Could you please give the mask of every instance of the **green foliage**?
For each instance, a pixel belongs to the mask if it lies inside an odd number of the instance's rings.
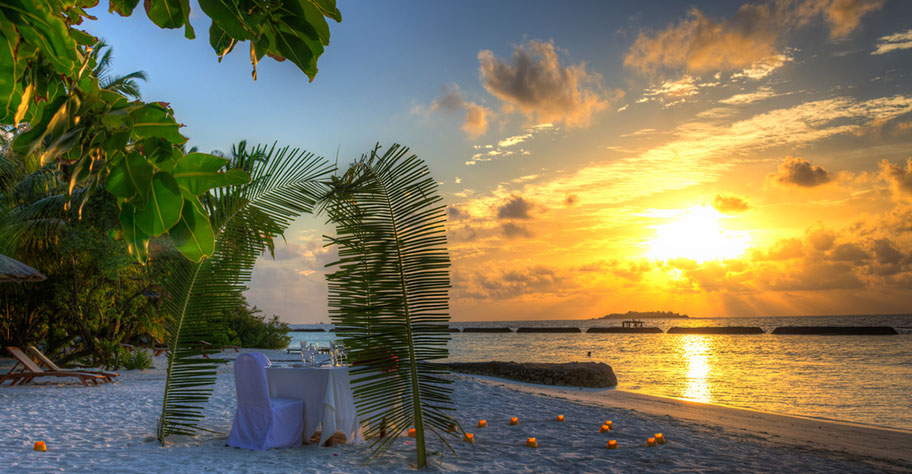
[[[152,367],[152,356],[147,351],[140,349],[136,349],[132,351],[129,351],[122,355],[120,361],[124,369],[131,370],[143,370]]]
[[[15,139],[12,149],[21,156],[36,154],[42,166],[52,164],[66,170],[69,194],[75,189],[86,189],[77,205],[81,211],[94,189],[106,186],[117,198],[122,228],[130,253],[140,262],[147,261],[149,240],[173,231],[179,235],[177,249],[196,263],[214,251],[214,234],[207,218],[198,211],[197,197],[212,187],[242,183],[248,179],[244,171],[224,169],[226,163],[211,155],[195,153],[185,156],[180,148],[187,140],[167,103],[144,103],[127,97],[139,98],[135,80],[145,77],[140,72],[114,79],[105,75],[110,51],[100,54],[105,45],[76,27],[85,19],[95,19],[84,10],[97,5],[97,0],[10,0],[0,3],[0,124],[16,127],[25,120],[30,128]],[[209,39],[221,59],[237,42],[249,40],[255,79],[257,62],[267,54],[278,60],[291,59],[312,81],[317,71],[316,63],[330,39],[326,17],[342,21],[334,0],[202,0],[199,5],[213,19]],[[193,38],[189,0],[145,0],[146,16],[161,28],[184,28],[186,38]],[[110,0],[110,11],[125,16],[132,15],[138,0]],[[174,174],[188,170],[192,175],[182,180]],[[193,214],[184,219],[184,209]]]
[[[283,349],[287,348],[291,340],[289,333],[290,329],[286,323],[280,321],[278,316],[274,315],[268,321],[259,309],[242,304],[234,311],[224,317],[223,323],[229,344],[246,348]]]
[[[444,225],[445,215],[436,184],[424,162],[398,145],[393,145],[381,155],[378,147],[351,166],[344,175],[333,179],[331,192],[325,202],[325,209],[336,228],[336,237],[328,239],[328,243],[337,245],[339,250],[338,271],[328,275],[330,315],[337,328],[337,334],[350,349],[349,356],[353,364],[354,391],[362,421],[368,424],[367,437],[376,436],[373,446],[376,456],[389,448],[402,431],[413,426],[416,431],[417,463],[420,468],[426,466],[425,435],[432,433],[445,443],[453,420],[448,412],[453,409],[445,367],[430,362],[447,357],[449,265]]]
[[[169,355],[166,384],[157,438],[163,443],[169,434],[196,434],[204,405],[212,392],[218,360],[199,358],[217,352],[216,348],[200,347],[200,342],[220,333],[212,327],[225,327],[225,317],[238,309],[239,296],[250,279],[255,260],[265,251],[272,248],[274,239],[280,236],[296,217],[312,211],[316,198],[323,193],[324,188],[320,181],[331,169],[322,158],[294,149],[261,146],[232,159],[234,163],[244,163],[252,178],[248,184],[211,189],[201,202],[214,228],[215,250],[211,257],[198,262],[176,259],[169,268],[170,277],[165,284]]]

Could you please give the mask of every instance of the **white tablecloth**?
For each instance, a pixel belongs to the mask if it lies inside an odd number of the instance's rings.
[[[358,431],[359,424],[350,383],[350,376],[346,367],[328,367],[324,368],[306,367],[297,368],[285,367],[268,367],[266,371],[271,397],[299,399],[305,402],[304,422],[305,426],[304,439],[309,440],[316,431],[318,426],[322,423],[320,445],[328,440],[337,432],[344,433],[348,442],[361,441]]]

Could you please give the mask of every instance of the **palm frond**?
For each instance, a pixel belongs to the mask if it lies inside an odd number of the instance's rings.
[[[216,247],[212,257],[197,263],[178,258],[171,267],[172,275],[165,288],[168,293],[166,302],[169,355],[166,384],[157,436],[161,442],[170,434],[192,434],[201,429],[202,411],[212,392],[219,360],[200,358],[218,351],[200,344],[211,335],[213,326],[218,324],[221,315],[238,306],[237,299],[251,277],[255,261],[298,216],[312,211],[316,199],[326,193],[320,180],[333,170],[322,158],[296,149],[256,146],[250,153],[267,157],[250,168],[251,181],[246,185],[215,189],[203,200],[216,236]]]
[[[330,316],[337,327],[337,334],[350,349],[353,387],[360,418],[367,426],[367,436],[374,439],[372,446],[375,457],[387,450],[403,430],[415,427],[419,468],[426,465],[425,434],[435,432],[445,443],[453,423],[450,381],[443,376],[448,369],[431,361],[447,357],[449,267],[445,233],[445,208],[437,191],[437,185],[424,162],[400,145],[393,145],[381,155],[379,146],[351,166],[343,176],[332,181],[332,190],[323,207],[336,227],[336,236],[327,238],[329,244],[338,246],[338,270],[328,276]]]

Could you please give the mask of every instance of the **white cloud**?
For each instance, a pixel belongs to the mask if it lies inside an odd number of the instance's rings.
[[[876,49],[870,54],[875,55],[881,55],[889,52],[907,49],[912,49],[912,29],[910,29],[905,31],[882,37],[878,39]]]
[[[730,105],[743,105],[778,96],[783,94],[777,93],[768,87],[762,87],[753,92],[737,94],[725,99],[720,100],[719,102]]]
[[[747,68],[737,73],[731,75],[732,80],[743,78],[758,80],[768,76],[786,64],[792,61],[792,57],[787,50],[783,53],[766,57],[753,63]]]

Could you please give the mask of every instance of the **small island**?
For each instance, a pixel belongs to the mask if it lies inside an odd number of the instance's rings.
[[[622,319],[626,320],[639,319],[662,319],[685,318],[689,318],[688,315],[667,311],[653,311],[645,312],[629,311],[626,313],[613,313],[600,317],[591,319]]]

